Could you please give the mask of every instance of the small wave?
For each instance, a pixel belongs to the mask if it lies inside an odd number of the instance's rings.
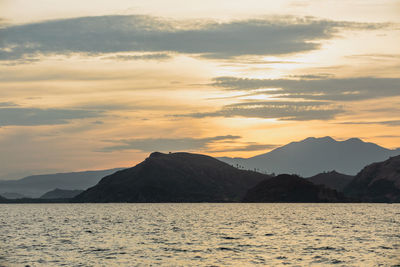
[[[188,250],[186,249],[174,248],[168,247],[164,247],[163,250],[166,251],[181,252],[188,252]]]
[[[226,236],[224,236],[220,238],[223,238],[221,239],[232,240],[237,240],[241,238]]]
[[[60,239],[59,241],[64,244],[72,244],[73,242],[71,240],[67,239]]]
[[[318,250],[338,251],[345,251],[345,249],[341,247],[339,248],[337,248],[329,246],[323,246],[321,247],[306,247],[305,250],[316,250],[320,251]]]
[[[240,250],[235,248],[223,247],[219,247],[216,249],[223,251],[228,251],[239,252]]]
[[[96,248],[89,250],[92,252],[101,252],[110,251],[110,249],[106,248]]]
[[[331,260],[332,265],[333,264],[337,264],[344,263],[343,261],[335,259]]]

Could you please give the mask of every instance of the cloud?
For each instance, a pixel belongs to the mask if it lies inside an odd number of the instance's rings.
[[[252,102],[243,102],[224,106],[222,109],[212,112],[204,112],[184,114],[172,115],[178,117],[191,117],[195,118],[216,117],[236,117],[259,118],[273,118],[281,120],[294,120],[298,121],[317,120],[323,120],[332,119],[337,115],[345,111],[340,107],[334,106],[327,102],[314,102],[310,101],[306,102],[276,101],[254,101]]]
[[[114,141],[120,144],[106,147],[101,150],[103,152],[108,152],[126,150],[138,150],[144,152],[163,151],[161,152],[178,151],[183,151],[204,150],[211,144],[218,141],[235,140],[241,138],[240,136],[227,135],[223,136],[219,136],[203,138],[154,138],[132,139]]]
[[[357,54],[355,55],[349,55],[344,57],[348,58],[363,59],[364,59],[380,61],[385,60],[394,60],[398,61],[400,58],[400,54]]]
[[[0,28],[3,28],[9,25],[8,20],[5,19],[0,17]]]
[[[84,70],[80,71],[76,70],[62,70],[55,69],[51,70],[48,70],[44,72],[40,71],[39,72],[35,71],[28,72],[24,71],[25,72],[20,71],[18,72],[14,71],[4,72],[0,74],[0,82],[7,82],[20,81],[24,82],[33,81],[41,81],[45,80],[50,81],[73,81],[77,80],[86,81],[93,81],[112,80],[125,79],[130,77],[134,77],[135,74],[124,72],[126,73],[112,73],[108,71],[102,71]]]
[[[103,112],[97,111],[93,111],[73,109],[50,109],[28,108],[0,108],[0,126],[27,126],[48,125],[67,124],[69,120],[78,119],[92,118],[101,116]]]
[[[337,124],[339,124],[359,125],[370,125],[368,124],[377,125],[394,126],[400,126],[400,120],[389,120],[385,121],[367,121],[349,122],[342,122]]]
[[[295,78],[307,80],[312,79],[317,79],[330,78],[334,76],[333,74],[327,73],[320,73],[316,74],[312,74],[296,75],[292,75],[289,77],[294,78]]]
[[[314,100],[351,101],[385,97],[400,96],[400,78],[383,78],[369,77],[347,78],[322,78],[317,76],[313,77],[307,76],[307,79],[254,79],[231,77],[219,77],[214,79],[213,86],[224,88],[230,90],[253,90],[269,88],[274,88],[277,90],[272,90],[256,92],[253,94],[265,94],[278,97]]]
[[[242,146],[226,148],[215,150],[211,150],[207,152],[214,152],[212,153],[221,152],[231,152],[248,151],[252,151],[269,150],[274,148],[279,147],[279,145],[267,144],[262,144],[252,143]]]
[[[309,17],[301,18],[286,16],[244,20],[221,23],[214,21],[175,21],[140,15],[84,17],[46,21],[28,24],[8,26],[0,29],[0,60],[21,60],[25,59],[33,60],[42,54],[58,54],[81,53],[96,54],[126,52],[174,52],[190,54],[197,54],[210,58],[230,58],[243,55],[276,55],[303,52],[318,49],[321,40],[333,38],[339,31],[345,29],[368,30],[387,27],[387,24],[362,23],[321,20]]]
[[[14,107],[18,105],[12,102],[0,102],[0,108],[5,107]]]
[[[108,57],[103,58],[103,59],[107,59],[120,61],[124,61],[143,60],[163,60],[170,59],[171,57],[171,55],[167,53],[149,53],[151,54],[133,55],[119,55]]]
[[[377,138],[400,138],[400,135],[377,135],[379,136],[374,136]]]

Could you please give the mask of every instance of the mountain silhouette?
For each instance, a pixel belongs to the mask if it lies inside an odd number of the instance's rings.
[[[332,172],[324,172],[308,178],[306,179],[317,185],[324,185],[329,188],[334,189],[340,192],[342,192],[346,186],[350,183],[354,176],[342,174],[335,171],[330,171]]]
[[[45,193],[56,188],[61,188],[70,190],[79,189],[84,190],[98,183],[103,177],[122,169],[121,168],[114,169],[95,171],[74,172],[68,173],[63,173],[39,175],[30,176],[17,180],[0,181],[0,193],[14,193],[21,194],[27,197],[40,197]]]
[[[166,154],[154,152],[142,162],[134,167],[124,170],[119,171],[102,179],[98,184],[82,193],[73,199],[73,202],[237,202],[241,200],[248,189],[269,176],[259,173],[251,171],[240,170],[209,156],[181,152]]]
[[[245,196],[242,202],[344,202],[346,199],[343,194],[339,193],[335,190],[326,187],[322,185],[316,185],[309,181],[296,175],[282,174],[272,178],[264,180],[249,190]]]
[[[384,148],[372,143],[364,142],[357,138],[353,138],[343,141],[337,141],[330,137],[317,138],[311,137],[298,142],[293,142],[281,147],[275,149],[267,153],[249,158],[235,158],[223,157],[219,159],[232,165],[236,166],[237,164],[247,169],[258,169],[266,172],[279,174],[284,173],[297,174],[304,177],[309,177],[324,172],[333,170],[350,175],[354,175],[365,166],[374,162],[385,160],[390,157],[400,154],[400,150],[392,150]]]
[[[59,189],[57,188],[44,194],[39,198],[44,199],[65,199],[72,198],[78,195],[84,191],[85,190],[71,190]]]
[[[400,155],[395,157],[392,157],[385,161],[371,164],[362,169],[350,183],[346,187],[344,191],[347,195],[357,198],[367,202],[400,202]]]
[[[7,199],[18,199],[25,198],[27,197],[21,194],[16,193],[4,192],[6,193],[1,193],[0,196],[1,196]]]
[[[7,201],[7,199],[1,196],[0,197],[0,203],[6,203]]]

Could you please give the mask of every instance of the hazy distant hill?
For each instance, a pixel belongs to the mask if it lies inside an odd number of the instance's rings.
[[[385,161],[371,164],[362,169],[348,185],[345,189],[344,192],[350,196],[362,199],[363,201],[382,202],[400,202],[400,156],[396,156]]]
[[[65,198],[63,199],[72,198],[83,192],[85,190],[71,190],[59,189],[57,188],[44,194],[39,198],[44,199],[60,199]]]
[[[98,183],[102,178],[115,172],[122,169],[121,168],[115,169],[96,171],[90,171],[66,173],[39,175],[30,176],[17,180],[0,181],[0,193],[5,193],[5,192],[22,194],[28,197],[39,197],[45,193],[56,188],[60,188],[72,190],[75,189],[86,189]]]
[[[274,173],[278,174],[285,173],[297,174],[304,177],[312,176],[322,172],[334,170],[344,174],[354,175],[365,166],[374,162],[385,160],[391,156],[400,155],[400,149],[392,150],[384,148],[372,143],[368,143],[356,138],[352,138],[345,141],[337,141],[330,137],[316,138],[311,137],[299,142],[293,142],[281,147],[277,148],[270,152],[246,159],[242,158],[232,158],[224,157],[219,159],[230,164],[234,165],[238,164],[248,169],[259,169],[270,173]]]
[[[6,193],[1,193],[0,195],[5,198],[10,199],[19,199],[27,197],[21,194],[16,193],[4,192]]]
[[[95,186],[87,190],[75,198],[74,201],[79,202],[235,202],[240,201],[248,189],[260,181],[270,177],[256,172],[239,170],[227,164],[209,156],[187,153],[180,153],[164,154],[156,152],[153,153],[141,163],[129,169],[123,170],[104,178]]]
[[[311,177],[307,178],[308,181],[310,181],[315,184],[320,185],[325,185],[326,187],[334,189],[340,192],[342,192],[346,186],[350,183],[354,176],[342,174],[335,171],[330,171],[332,172],[324,172]]]
[[[295,175],[283,174],[261,182],[249,190],[245,196],[242,202],[342,202],[346,200],[343,194],[339,193],[335,190],[326,187],[322,185],[316,185],[305,179]]]

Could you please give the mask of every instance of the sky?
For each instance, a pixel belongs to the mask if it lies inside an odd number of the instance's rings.
[[[186,1],[68,0],[0,0],[0,179],[14,179],[33,174],[128,167],[137,164],[154,151],[170,152],[187,151],[217,156],[248,157],[267,152],[281,145],[311,137],[331,136],[338,140],[356,137],[389,148],[400,148],[400,9],[400,2],[395,0],[257,1]]]

